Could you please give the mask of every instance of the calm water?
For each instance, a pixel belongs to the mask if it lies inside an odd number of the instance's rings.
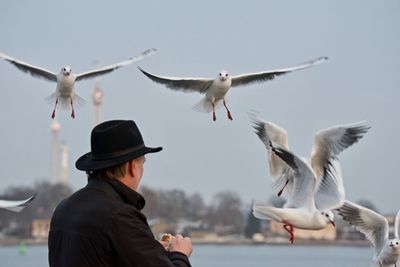
[[[262,267],[272,266],[287,267],[311,267],[315,266],[334,267],[368,267],[372,256],[372,249],[367,247],[349,247],[327,246],[299,246],[239,245],[229,246],[219,245],[195,245],[191,260],[193,267]],[[27,246],[27,253],[23,256],[18,255],[18,246],[10,246],[8,247],[0,247],[0,266],[9,267],[25,267],[29,266],[38,267],[47,267],[47,246]]]

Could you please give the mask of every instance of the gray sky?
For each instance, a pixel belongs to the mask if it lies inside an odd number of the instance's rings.
[[[364,198],[371,200],[383,212],[393,212],[399,209],[397,198],[400,178],[398,173],[400,141],[399,111],[400,57],[400,1],[394,1],[293,1],[102,1],[4,1],[0,3],[1,52],[16,58],[58,72],[63,65],[70,65],[76,74],[93,68],[92,62],[97,59],[101,65],[116,63],[153,46],[159,51],[138,64],[155,75],[215,77],[221,69],[227,69],[232,75],[237,74],[292,66],[320,56],[329,56],[329,61],[316,67],[279,77],[272,81],[245,87],[232,88],[228,94],[229,104],[234,120],[229,122],[223,109],[217,110],[217,121],[212,123],[211,114],[193,112],[192,107],[203,96],[172,91],[149,80],[132,65],[102,77],[101,84],[105,95],[103,109],[103,119],[134,119],[138,124],[148,146],[164,146],[164,152],[148,156],[143,184],[162,189],[180,188],[190,193],[199,192],[208,200],[217,192],[227,190],[238,192],[244,201],[266,201],[273,192],[267,166],[265,149],[252,130],[247,114],[252,109],[259,111],[260,116],[288,129],[290,149],[301,155],[309,156],[315,132],[328,126],[367,120],[373,127],[360,142],[342,153],[341,159],[348,199],[355,201]],[[51,107],[43,100],[55,90],[55,84],[29,76],[5,61],[0,61],[0,143],[0,191],[11,185],[29,185],[38,180],[50,179]],[[71,120],[69,112],[58,112],[57,117],[61,125],[60,138],[68,143],[70,154],[69,181],[75,190],[86,184],[85,174],[74,168],[75,160],[90,149],[89,137],[93,124],[93,109],[91,95],[95,80],[77,82],[77,93],[89,102],[78,110],[76,120]]]

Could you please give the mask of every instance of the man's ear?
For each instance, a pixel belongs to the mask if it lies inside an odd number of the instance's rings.
[[[136,164],[135,160],[132,160],[128,162],[128,171],[130,175],[130,176],[135,177],[136,173]]]

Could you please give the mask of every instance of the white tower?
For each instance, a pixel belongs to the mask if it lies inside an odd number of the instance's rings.
[[[95,126],[99,124],[101,121],[101,108],[103,97],[103,92],[101,89],[98,81],[96,81],[96,84],[94,89],[92,93],[92,97],[95,110],[94,111],[95,115],[94,116],[94,122]]]
[[[67,142],[62,142],[61,147],[61,180],[60,180],[63,185],[67,185],[68,183],[68,147],[66,143]]]
[[[51,126],[52,139],[51,146],[51,184],[55,184],[59,179],[59,146],[60,144],[59,139],[60,125],[57,120],[53,119]]]

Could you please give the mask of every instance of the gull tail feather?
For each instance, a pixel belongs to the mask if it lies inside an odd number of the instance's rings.
[[[193,106],[193,110],[197,111],[198,112],[209,113],[213,111],[212,103],[208,100],[206,98],[202,98],[198,103]],[[221,107],[222,105],[222,101],[220,100],[215,102],[215,109],[217,109]]]
[[[59,108],[64,110],[68,110],[71,109],[71,100],[69,97],[61,96],[56,92],[46,97],[46,102],[51,105],[54,105],[57,99],[58,99],[57,109]],[[75,109],[84,106],[87,102],[87,101],[75,93],[72,97],[73,104]]]
[[[271,206],[261,205],[254,205],[253,208],[253,215],[257,218],[265,220],[274,220],[280,222],[282,221],[280,217],[278,216],[276,212],[277,208]]]
[[[85,99],[76,94],[74,94],[73,98],[74,106],[75,108],[79,108],[84,106],[87,102]]]

